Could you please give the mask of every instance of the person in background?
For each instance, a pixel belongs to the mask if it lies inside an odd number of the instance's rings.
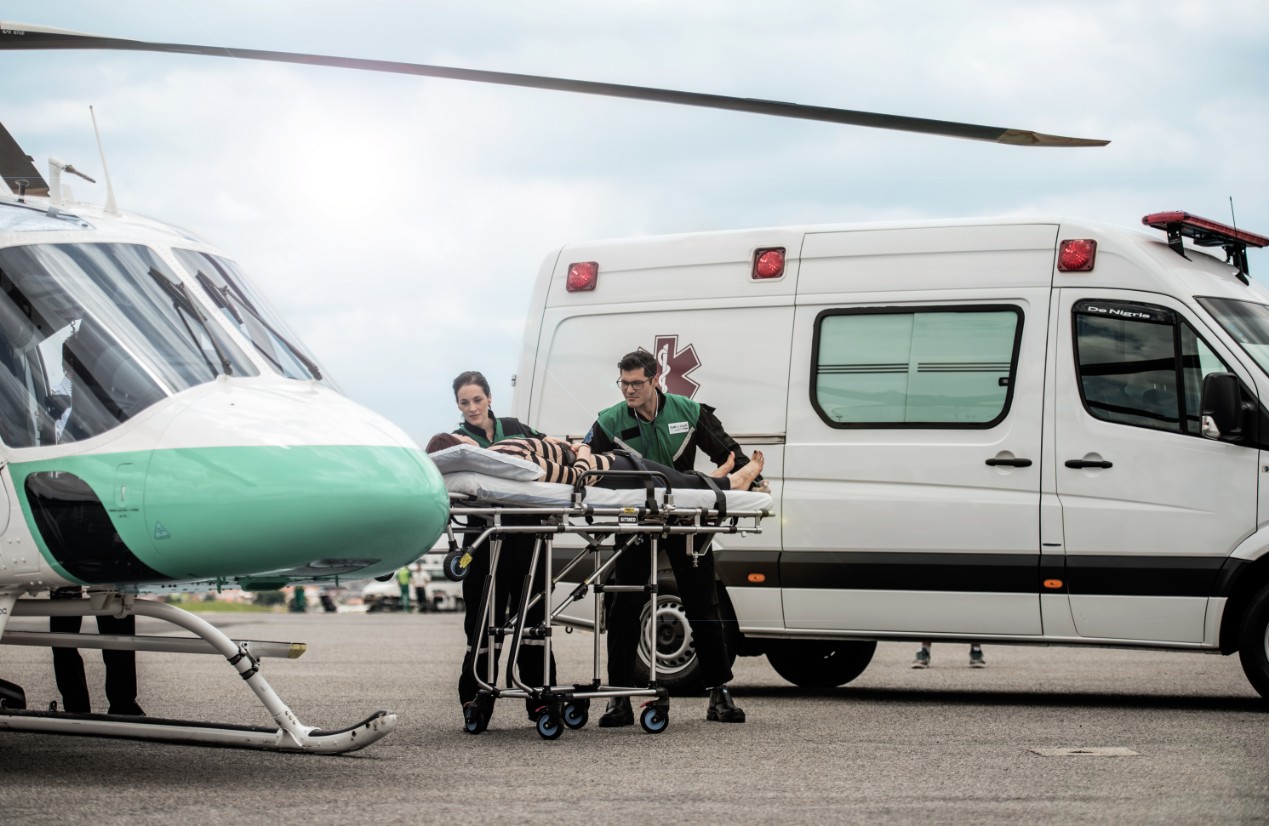
[[[412,610],[411,601],[411,582],[412,574],[409,566],[407,565],[398,570],[396,574],[396,579],[399,587],[400,599],[400,609],[404,612],[409,612]]]
[[[108,703],[108,713],[112,715],[145,716],[137,701],[137,681],[134,651],[103,649],[101,653],[105,667],[105,692]],[[64,711],[85,714],[92,712],[82,656],[77,648],[52,647],[55,679]],[[96,618],[99,634],[135,635],[136,615],[129,614],[123,618],[100,614]],[[52,616],[50,620],[50,631],[79,634],[82,623],[82,616]],[[55,600],[82,599],[82,590],[78,585],[53,589],[50,598]]]
[[[924,669],[929,667],[931,663],[931,650],[932,642],[928,641],[920,642],[920,647],[912,664],[913,669]],[[980,643],[970,643],[969,668],[984,668],[986,664]]]
[[[421,560],[410,565],[410,582],[414,592],[415,602],[417,606],[416,610],[420,613],[427,612],[431,606],[427,593],[427,586],[431,583],[431,578],[424,569]]]

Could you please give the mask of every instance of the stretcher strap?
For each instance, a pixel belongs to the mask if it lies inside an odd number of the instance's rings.
[[[701,520],[709,524],[720,524],[727,519],[727,513],[726,496],[716,481],[714,477],[704,474],[698,474],[705,482],[708,488],[712,490],[715,496],[715,502],[716,518],[709,520]]]

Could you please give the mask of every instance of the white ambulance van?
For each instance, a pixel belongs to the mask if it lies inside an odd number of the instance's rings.
[[[1269,239],[1181,212],[1150,214],[1136,231],[1075,220],[989,220],[777,228],[570,245],[548,256],[535,287],[518,374],[514,415],[549,433],[581,435],[600,409],[619,402],[617,359],[630,350],[648,349],[661,363],[661,387],[714,406],[724,427],[749,451],[762,449],[778,512],[761,533],[716,544],[725,613],[734,621],[735,653],[767,656],[778,673],[799,686],[837,686],[856,678],[883,640],[1119,646],[1238,653],[1252,685],[1269,698],[1269,290],[1247,278],[1246,249]],[[658,610],[658,657],[672,684],[691,685],[695,669],[690,632],[670,579]]]

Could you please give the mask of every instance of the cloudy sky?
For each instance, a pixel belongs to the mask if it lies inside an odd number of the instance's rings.
[[[1232,197],[1239,227],[1269,235],[1269,6],[1261,0],[1002,2],[643,0],[637,2],[466,0],[462,3],[316,0],[115,0],[0,0],[0,19],[139,39],[419,62],[773,99],[1112,140],[1102,149],[1023,148],[673,106],[436,80],[184,56],[98,52],[0,53],[0,118],[43,170],[50,154],[92,173],[100,169],[87,107],[95,106],[120,207],[187,227],[218,244],[242,264],[348,394],[386,414],[420,440],[457,422],[448,382],[461,370],[482,369],[493,384],[496,410],[508,411],[531,285],[545,256],[560,244],[591,239],[789,224],[1047,213],[1137,225],[1145,213],[1176,208],[1227,222]],[[105,189],[75,182],[76,198],[101,202]],[[1252,276],[1269,277],[1269,253],[1252,253]]]

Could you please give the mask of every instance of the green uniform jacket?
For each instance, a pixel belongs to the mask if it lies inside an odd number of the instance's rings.
[[[453,433],[467,436],[475,440],[480,447],[487,448],[493,443],[502,441],[508,438],[523,437],[542,438],[543,434],[514,418],[509,417],[501,418],[494,416],[495,432],[493,441],[488,439],[483,428],[472,427],[464,419]]]

